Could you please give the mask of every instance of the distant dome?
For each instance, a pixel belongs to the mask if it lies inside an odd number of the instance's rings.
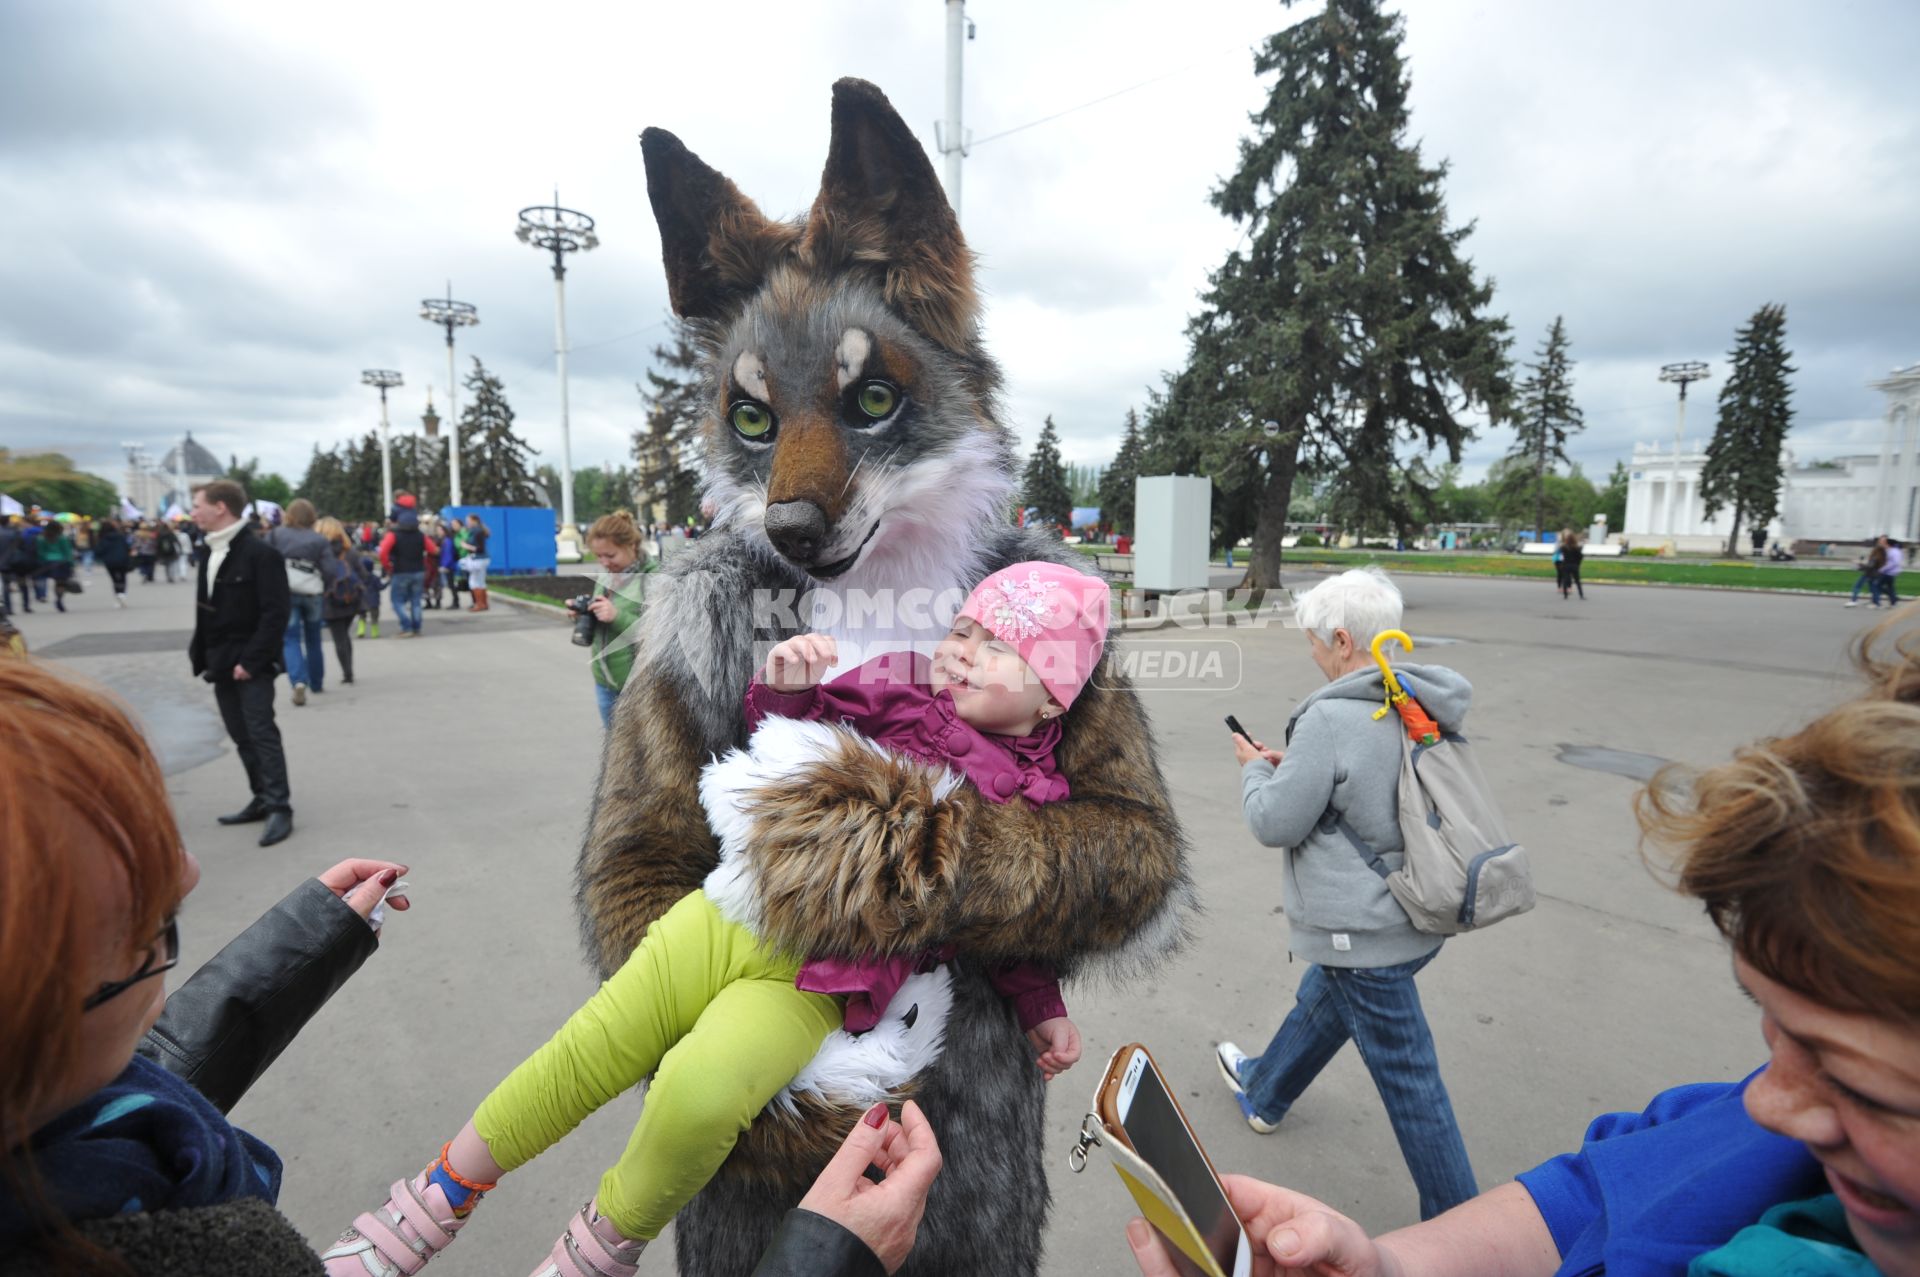
[[[226,467],[207,448],[193,440],[189,432],[182,444],[168,451],[159,464],[159,469],[167,473],[183,472],[190,475],[219,475],[225,473]],[[184,468],[177,465],[178,455],[184,447],[185,463]]]

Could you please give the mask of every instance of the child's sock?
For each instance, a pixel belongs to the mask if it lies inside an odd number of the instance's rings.
[[[460,1176],[448,1164],[450,1141],[428,1168],[426,1178],[427,1184],[438,1184],[442,1189],[457,1218],[464,1218],[482,1198],[485,1192],[496,1186],[492,1183],[478,1183]]]

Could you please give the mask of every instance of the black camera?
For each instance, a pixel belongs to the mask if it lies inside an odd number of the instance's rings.
[[[598,622],[589,610],[593,595],[581,595],[566,599],[566,607],[575,614],[571,639],[573,644],[579,646],[590,646],[593,640],[595,628]]]

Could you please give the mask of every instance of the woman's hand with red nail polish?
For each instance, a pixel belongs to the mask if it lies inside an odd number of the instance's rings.
[[[912,1249],[931,1185],[941,1169],[942,1158],[932,1130],[916,1103],[906,1102],[899,1123],[888,1120],[886,1105],[878,1104],[864,1114],[799,1205],[838,1223],[863,1240],[889,1274],[898,1270]],[[869,1167],[877,1168],[884,1176],[878,1184],[865,1176]]]

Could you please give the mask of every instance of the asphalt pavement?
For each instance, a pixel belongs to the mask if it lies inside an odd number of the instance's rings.
[[[302,709],[277,699],[297,811],[294,837],[272,850],[255,846],[257,827],[219,828],[213,818],[246,802],[242,770],[219,725],[210,689],[189,676],[190,586],[132,583],[128,610],[114,610],[98,571],[68,612],[19,618],[36,654],[111,685],[138,709],[161,755],[184,836],[204,870],[182,919],[182,970],[189,971],[305,876],[349,855],[383,856],[408,863],[415,909],[391,920],[381,949],[232,1114],[286,1158],[282,1208],[312,1240],[324,1241],[440,1148],[486,1092],[593,990],[577,941],[570,877],[597,765],[601,734],[586,661],[560,620],[496,603],[490,614],[428,612],[425,639],[357,641],[355,685],[335,681]],[[1475,683],[1471,729],[1517,836],[1531,849],[1541,903],[1531,914],[1450,943],[1419,980],[1449,1089],[1483,1188],[1577,1144],[1589,1118],[1683,1081],[1739,1079],[1764,1059],[1756,1017],[1732,984],[1726,953],[1697,908],[1660,885],[1644,863],[1630,806],[1636,780],[1660,760],[1713,764],[1749,738],[1792,729],[1851,688],[1846,646],[1877,614],[1823,598],[1590,585],[1588,601],[1563,602],[1544,582],[1404,577],[1415,659],[1451,664]],[[1130,1040],[1152,1047],[1218,1167],[1286,1182],[1383,1231],[1417,1219],[1415,1195],[1370,1079],[1353,1051],[1342,1052],[1272,1136],[1250,1132],[1217,1077],[1210,1050],[1223,1037],[1257,1053],[1284,1015],[1303,965],[1288,960],[1277,855],[1245,834],[1224,714],[1274,740],[1295,702],[1321,683],[1300,633],[1276,622],[1205,631],[1130,631],[1126,646],[1215,645],[1225,661],[1217,678],[1166,678],[1145,694],[1205,905],[1193,946],[1154,980],[1126,987],[1068,986],[1068,1002],[1087,1039],[1084,1062],[1054,1083],[1048,1137],[1054,1208],[1043,1271],[1050,1276],[1134,1273],[1122,1233],[1129,1200],[1097,1152],[1084,1175],[1069,1174],[1065,1159],[1106,1056]],[[625,1096],[492,1195],[464,1241],[433,1266],[443,1277],[528,1271],[622,1148],[639,1104]],[[670,1247],[655,1248],[641,1273],[671,1273]]]

